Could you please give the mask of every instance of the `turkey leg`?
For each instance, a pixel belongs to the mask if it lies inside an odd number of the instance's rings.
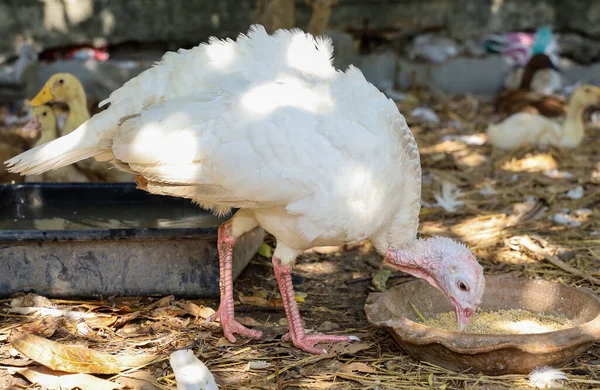
[[[220,226],[218,230],[218,246],[220,269],[220,278],[219,282],[220,288],[220,302],[219,309],[207,319],[207,322],[211,322],[218,318],[220,318],[225,337],[231,342],[235,342],[234,333],[247,337],[258,339],[262,336],[262,332],[255,330],[249,329],[237,322],[234,318],[233,281],[232,270],[232,265],[233,249],[235,242],[235,238],[231,232],[231,222],[227,221]]]
[[[326,350],[315,347],[315,344],[322,343],[359,341],[356,336],[340,336],[320,334],[306,334],[297,304],[293,288],[291,274],[291,267],[281,263],[281,260],[273,255],[272,261],[276,279],[278,283],[290,331],[282,337],[284,341],[292,340],[295,346],[307,352],[317,354],[326,353]]]

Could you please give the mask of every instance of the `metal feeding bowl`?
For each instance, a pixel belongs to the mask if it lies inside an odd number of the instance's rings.
[[[401,348],[416,359],[429,362],[454,371],[466,371],[490,375],[525,374],[540,366],[560,367],[570,362],[585,351],[596,341],[600,339],[600,299],[591,290],[584,288],[575,288],[540,280],[531,280],[509,276],[487,276],[485,293],[480,308],[487,311],[506,309],[524,309],[537,314],[554,315],[570,319],[574,327],[556,331],[534,334],[474,334],[436,328],[422,324],[408,302],[416,305],[425,318],[430,318],[441,312],[453,311],[452,305],[442,293],[423,280],[412,281],[395,287],[383,293],[373,293],[369,295],[365,308],[368,321],[375,326],[388,328]]]

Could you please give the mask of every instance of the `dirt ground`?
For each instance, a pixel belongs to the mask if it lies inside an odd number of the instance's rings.
[[[257,341],[240,340],[234,345],[224,339],[218,324],[205,324],[204,317],[218,306],[218,299],[186,301],[170,297],[107,298],[103,300],[53,301],[60,309],[94,314],[98,317],[79,320],[62,318],[42,323],[38,316],[9,313],[9,300],[4,301],[0,315],[0,388],[48,388],[32,384],[14,370],[19,367],[31,367],[33,362],[14,350],[8,340],[12,331],[25,330],[65,345],[83,345],[95,350],[134,356],[142,354],[154,356],[153,361],[116,374],[95,375],[137,389],[176,389],[168,358],[171,351],[191,345],[196,355],[205,362],[223,389],[489,389],[532,388],[523,374],[492,377],[469,372],[457,373],[415,360],[401,351],[386,330],[373,328],[367,321],[363,309],[366,298],[380,283],[382,261],[367,242],[353,247],[304,254],[298,261],[293,275],[301,312],[308,330],[359,336],[360,342],[327,346],[328,354],[315,357],[279,340],[288,329],[269,259],[257,254],[235,283],[236,313],[241,323],[263,331],[263,340]],[[457,98],[423,91],[412,91],[407,100],[398,104],[404,114],[421,105],[432,107],[440,118],[440,123],[428,125],[406,115],[420,147],[423,170],[423,201],[420,232],[421,236],[444,235],[459,238],[473,249],[488,274],[515,274],[530,278],[541,278],[573,286],[585,286],[600,294],[600,286],[590,279],[600,277],[600,229],[598,204],[600,200],[600,151],[595,144],[600,135],[596,127],[589,127],[586,141],[575,151],[564,150],[500,152],[476,140],[484,139],[485,125],[496,119],[489,105],[474,97]],[[563,369],[570,380],[562,388],[581,389],[600,388],[600,344],[596,344]],[[460,191],[454,212],[438,206],[443,182],[454,184]],[[555,264],[519,245],[519,238],[540,236],[540,245],[549,256],[560,260]],[[399,272],[391,272],[386,288],[415,279]],[[582,197],[568,197],[567,192],[578,186],[584,188]]]

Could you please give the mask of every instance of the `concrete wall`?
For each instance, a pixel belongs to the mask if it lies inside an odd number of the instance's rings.
[[[412,87],[414,81],[418,85],[426,86],[455,94],[474,94],[486,97],[493,97],[502,90],[504,81],[511,68],[497,55],[491,55],[484,58],[453,58],[442,64],[417,63],[399,59],[398,64],[399,69],[396,75],[396,85],[402,89]],[[560,64],[564,85],[572,85],[576,83],[587,83],[600,86],[600,64],[584,65],[577,64],[570,61],[563,60]]]
[[[165,41],[173,43],[171,49],[187,44],[196,44],[211,35],[224,36],[234,36],[241,31],[245,31],[252,22],[255,0],[0,0],[0,57],[14,53],[17,46],[24,41],[33,41],[45,47],[87,42],[117,43],[134,40],[145,42]],[[329,27],[343,29],[360,29],[363,19],[368,18],[374,28],[399,28],[409,32],[432,28],[444,28],[454,37],[460,39],[476,38],[489,31],[506,31],[527,28],[534,28],[543,23],[550,23],[557,31],[576,31],[593,38],[600,38],[600,1],[594,0],[342,0],[333,12]],[[306,27],[310,10],[303,0],[297,0],[296,18],[298,27]]]

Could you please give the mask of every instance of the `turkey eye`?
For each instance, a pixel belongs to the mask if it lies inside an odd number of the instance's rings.
[[[43,116],[47,116],[47,112],[45,112],[44,111]]]
[[[64,80],[63,79],[59,79],[59,83],[62,84],[64,84]]]
[[[459,281],[457,285],[458,285],[458,288],[462,291],[469,291],[469,290],[468,286],[464,283],[465,282]]]

